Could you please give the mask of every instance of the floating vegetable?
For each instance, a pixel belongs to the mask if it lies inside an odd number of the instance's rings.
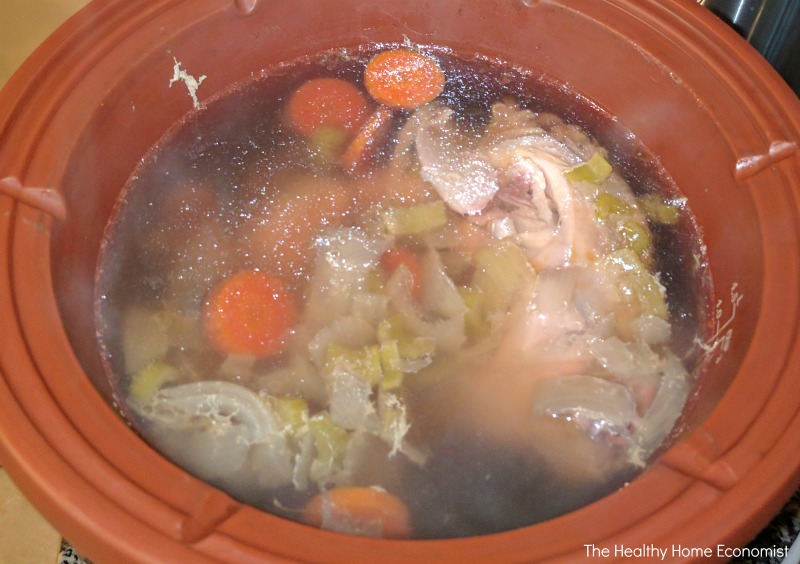
[[[297,322],[297,313],[294,298],[281,279],[262,272],[252,271],[243,271],[225,280],[212,292],[204,312],[204,327],[209,340],[218,351],[228,354],[241,354],[262,357],[274,356],[282,350],[290,331]]]
[[[595,152],[589,160],[582,164],[569,170],[565,174],[566,178],[573,182],[589,182],[599,184],[606,180],[610,176],[612,171],[612,167],[604,157],[599,152]]]
[[[421,269],[419,261],[415,253],[405,247],[397,245],[389,249],[381,256],[380,263],[383,270],[389,275],[402,266],[408,269],[413,282],[411,293],[415,301],[419,301],[422,295],[421,274]]]
[[[173,367],[161,360],[157,360],[152,362],[134,375],[128,389],[130,400],[140,404],[145,404],[153,397],[158,390],[168,383],[173,382],[178,379],[178,371]]]
[[[341,158],[342,168],[349,172],[358,172],[364,169],[374,155],[377,148],[390,132],[393,121],[393,113],[391,109],[382,106],[376,109],[367,119],[345,150]]]
[[[312,499],[305,508],[303,520],[310,525],[342,533],[372,537],[401,539],[409,537],[411,532],[410,512],[404,502],[395,496],[377,487],[339,487],[321,493]]]
[[[325,77],[310,80],[304,83],[294,92],[289,100],[286,108],[288,121],[294,129],[304,136],[311,136],[322,126],[333,126],[354,135],[369,114],[369,102],[360,89],[353,84],[342,79]]]
[[[595,209],[598,219],[605,220],[612,215],[630,215],[633,210],[632,206],[626,203],[615,196],[607,192],[599,194],[595,205]]]
[[[383,221],[388,233],[395,235],[410,235],[419,233],[445,225],[447,221],[446,207],[443,201],[439,200],[431,203],[407,207],[393,207],[382,213]]]
[[[656,194],[650,194],[640,198],[648,218],[657,223],[669,225],[676,225],[680,220],[680,213],[681,211],[680,206],[666,201]]]
[[[517,295],[535,280],[535,273],[527,258],[518,246],[509,242],[502,242],[496,245],[479,250],[474,254],[475,270],[472,285],[484,295],[483,304],[488,315],[496,313],[504,313]]]
[[[409,49],[401,48],[380,53],[371,59],[366,68],[364,79],[366,89],[375,100],[392,108],[405,109],[413,109],[429,102],[438,97],[445,85],[445,75],[438,63],[431,57]]]

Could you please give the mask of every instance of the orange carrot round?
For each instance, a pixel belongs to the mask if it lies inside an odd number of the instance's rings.
[[[297,313],[294,299],[280,278],[258,271],[242,271],[223,281],[211,294],[204,310],[204,327],[207,336],[214,347],[223,354],[237,354],[264,357],[273,356],[281,351],[289,332],[296,325]]]
[[[303,520],[310,525],[343,533],[374,537],[403,539],[409,537],[411,532],[411,520],[409,511],[404,502],[395,496],[381,489],[369,487],[338,487],[319,494],[310,500],[304,511]]]
[[[404,48],[380,52],[370,60],[366,67],[364,82],[368,93],[378,102],[397,109],[413,109],[433,100],[441,94],[445,84],[445,75],[438,63],[429,56]]]
[[[381,106],[372,113],[358,131],[353,139],[345,150],[341,158],[342,169],[349,172],[359,172],[374,155],[376,148],[389,132],[391,128],[393,115],[392,110],[385,106]]]
[[[369,112],[369,103],[366,97],[358,87],[351,83],[341,79],[325,77],[310,80],[304,83],[293,93],[288,102],[286,110],[289,123],[302,135],[310,136],[321,127],[327,126],[340,128],[352,134],[361,126]]]
[[[405,247],[399,246],[394,246],[383,253],[380,260],[381,267],[389,275],[401,266],[405,266],[411,275],[412,281],[411,295],[415,301],[419,301],[422,295],[421,274],[421,269],[419,261],[415,253]]]

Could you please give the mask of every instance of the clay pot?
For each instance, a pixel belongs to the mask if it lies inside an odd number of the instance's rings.
[[[304,561],[526,561],[586,557],[586,545],[614,546],[707,547],[743,545],[766,524],[800,482],[800,336],[800,102],[753,49],[696,3],[683,0],[463,0],[459,2],[331,0],[272,1],[156,0],[145,3],[96,0],[45,42],[3,90],[0,104],[0,183],[17,197],[0,196],[0,320],[0,459],[14,479],[46,517],[85,554],[99,562]],[[406,37],[413,42],[448,45],[465,52],[478,51],[546,72],[613,114],[656,155],[687,197],[705,236],[716,297],[721,300],[720,336],[682,439],[628,487],[582,509],[538,525],[501,534],[447,541],[387,541],[339,535],[281,519],[242,505],[177,468],[146,445],[116,414],[98,357],[91,313],[94,273],[101,234],[116,197],[135,165],[166,129],[192,109],[184,84],[169,84],[176,58],[189,73],[207,76],[197,92],[202,101],[268,65],[323,49],[375,41],[400,42]],[[67,210],[64,220],[25,203],[20,187],[54,188]]]

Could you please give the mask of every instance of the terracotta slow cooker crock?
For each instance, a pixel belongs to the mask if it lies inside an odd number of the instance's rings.
[[[610,549],[650,545],[667,548],[674,560],[709,547],[721,559],[717,546],[740,547],[759,531],[800,483],[800,161],[800,102],[753,49],[692,0],[462,0],[457,2],[336,0],[154,0],[147,2],[96,0],[53,35],[11,80],[0,96],[0,182],[6,195],[0,198],[0,287],[0,461],[43,514],[87,556],[99,562],[412,561],[586,561],[588,545]],[[527,528],[490,536],[444,541],[386,541],[334,534],[277,518],[241,504],[182,471],[153,451],[117,416],[97,354],[92,316],[93,278],[101,234],[117,194],[144,153],[193,106],[183,84],[168,85],[177,59],[190,74],[207,76],[196,92],[201,101],[271,64],[328,48],[371,42],[397,42],[405,40],[444,45],[466,52],[478,51],[545,72],[614,115],[656,155],[687,197],[704,233],[719,311],[719,333],[709,343],[708,370],[678,442],[629,487],[573,513]],[[31,204],[29,197],[50,195],[49,205]]]

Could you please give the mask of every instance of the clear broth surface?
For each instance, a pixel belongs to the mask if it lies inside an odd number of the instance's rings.
[[[628,427],[580,402],[569,409],[542,407],[535,436],[545,437],[540,445],[526,436],[525,422],[494,415],[515,410],[516,386],[503,378],[517,366],[502,351],[514,306],[483,315],[458,346],[446,348],[427,332],[434,321],[449,321],[434,306],[417,304],[422,329],[410,337],[424,351],[408,353],[399,386],[371,381],[367,400],[383,423],[362,414],[329,418],[335,385],[330,366],[346,360],[340,349],[317,350],[321,338],[343,324],[327,318],[336,289],[330,280],[319,282],[320,260],[345,238],[344,248],[377,234],[369,272],[348,295],[375,296],[391,305],[340,331],[330,342],[349,351],[377,351],[387,340],[355,337],[367,322],[372,332],[397,330],[392,294],[404,285],[380,266],[381,244],[402,246],[430,268],[437,265],[458,294],[466,301],[486,290],[476,275],[482,264],[462,241],[476,237],[478,248],[500,246],[476,219],[446,209],[447,224],[420,234],[387,234],[380,224],[386,213],[440,201],[430,182],[420,179],[419,148],[397,156],[398,137],[414,119],[414,111],[396,111],[391,135],[381,141],[365,170],[351,175],[337,168],[341,140],[300,135],[287,123],[285,108],[293,92],[311,78],[338,77],[362,88],[364,66],[376,52],[397,46],[368,46],[358,50],[328,52],[266,71],[263,76],[236,86],[175,126],[145,158],[124,189],[106,233],[97,276],[97,323],[104,359],[123,414],[140,433],[167,457],[245,502],[291,519],[304,520],[304,506],[319,492],[342,486],[378,487],[401,499],[410,512],[413,538],[444,538],[486,534],[525,526],[561,515],[609,494],[636,477],[669,441],[671,430],[638,459],[630,445],[665,377],[639,385],[635,375],[625,381],[637,408]],[[669,424],[671,429],[696,380],[701,350],[695,345],[705,334],[709,284],[698,229],[684,201],[656,158],[614,119],[588,100],[539,73],[497,60],[435,48],[425,50],[445,69],[446,87],[436,102],[452,109],[460,131],[479,137],[492,121],[492,106],[503,99],[538,116],[556,114],[556,131],[585,130],[592,145],[601,146],[618,179],[631,190],[632,202],[651,243],[639,256],[648,285],[655,279],[665,292],[664,317],[670,328],[668,343],[647,344],[645,352],[677,359],[684,376],[680,406]],[[259,394],[288,444],[291,479],[277,482],[238,467],[229,470],[211,460],[244,456],[250,466],[254,455],[197,439],[209,463],[198,462],[198,454],[169,450],[199,427],[208,435],[230,405],[214,404],[218,419],[202,422],[202,409],[178,424],[173,411],[156,425],[141,406],[168,388],[219,380]],[[222,352],[210,343],[204,323],[209,300],[221,283],[244,271],[263,272],[282,280],[297,305],[298,317],[278,353],[263,356]],[[608,332],[594,334],[576,358],[593,362],[592,372],[573,381],[617,395],[621,379],[610,376],[597,343],[639,346],[619,332],[619,312]],[[583,267],[532,272],[530,285],[577,271],[576,288],[588,279]],[[582,187],[593,213],[602,214],[596,201],[605,185]],[[159,428],[184,425],[173,437],[159,437]],[[545,454],[560,443],[571,443],[563,456]],[[400,157],[408,161],[397,175],[386,173]],[[611,242],[610,250],[631,257],[631,249]],[[502,213],[516,213],[511,203],[493,204]],[[237,442],[224,425],[219,440]],[[529,299],[523,291],[512,303]],[[341,315],[353,318],[353,305]],[[327,454],[321,437],[333,445]]]

